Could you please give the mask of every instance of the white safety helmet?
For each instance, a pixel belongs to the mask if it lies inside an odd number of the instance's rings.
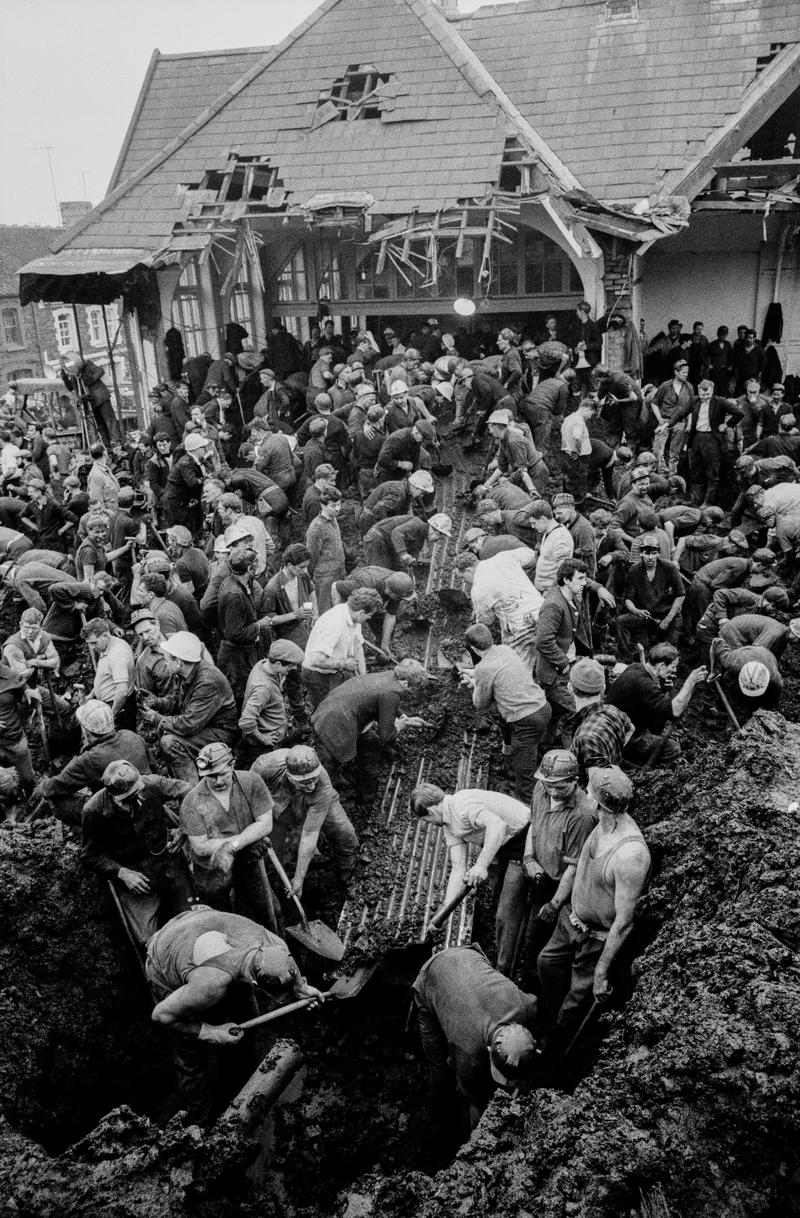
[[[428,521],[429,526],[441,534],[446,537],[450,537],[452,533],[452,522],[450,517],[444,513],[435,513]]]
[[[746,663],[739,672],[738,681],[741,692],[748,697],[758,697],[764,694],[769,686],[770,678],[769,670],[763,662],[753,660]]]
[[[161,644],[161,648],[169,655],[179,660],[192,663],[198,662],[201,658],[203,646],[199,638],[189,631],[177,631]]]

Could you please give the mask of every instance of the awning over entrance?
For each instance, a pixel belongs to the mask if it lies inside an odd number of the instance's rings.
[[[109,304],[135,284],[137,280],[148,273],[154,262],[154,256],[140,249],[69,249],[29,262],[20,270],[19,291],[21,305],[41,301],[94,304]]]

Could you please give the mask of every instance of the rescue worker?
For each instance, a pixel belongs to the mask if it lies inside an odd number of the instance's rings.
[[[515,779],[515,796],[525,803],[531,798],[540,745],[549,725],[552,712],[544,691],[534,679],[520,656],[507,644],[495,644],[491,632],[486,625],[477,624],[469,627],[465,633],[465,643],[480,658],[474,668],[461,673],[461,682],[471,690],[473,706],[479,712],[494,704],[500,719],[504,754],[510,757]]]
[[[250,771],[235,771],[233,754],[228,744],[212,743],[201,748],[195,761],[200,781],[186,793],[180,808],[180,825],[188,840],[196,890],[200,900],[221,909],[234,907],[234,911],[250,916],[273,931],[277,929],[276,908],[262,858],[261,842],[269,837],[272,827],[272,799],[261,778]]]
[[[421,554],[426,542],[431,548],[452,535],[452,520],[446,513],[435,513],[428,521],[413,515],[392,516],[379,521],[364,536],[363,546],[366,565],[379,566],[398,571],[412,567],[423,561]]]
[[[495,895],[497,899],[495,926],[498,971],[509,976],[513,961],[520,921],[520,911],[515,903],[528,820],[528,806],[505,794],[479,789],[462,789],[448,796],[438,785],[424,782],[411,791],[410,806],[413,814],[431,824],[443,826],[451,867],[444,901],[448,902],[464,888],[475,888],[488,878],[490,866],[496,861]],[[472,843],[481,846],[477,858],[469,866],[469,847]]]
[[[376,566],[363,566],[349,573],[344,580],[337,581],[332,587],[332,597],[333,605],[341,604],[357,588],[372,588],[379,593],[383,601],[383,606],[370,621],[371,628],[378,639],[380,648],[385,651],[390,651],[399,612],[403,606],[417,601],[413,577],[405,572],[399,572]]]
[[[678,670],[679,651],[669,643],[659,643],[650,648],[644,663],[635,662],[629,665],[613,680],[607,696],[607,704],[615,706],[627,714],[635,728],[634,735],[625,746],[623,756],[638,765],[647,764],[657,749],[659,765],[664,766],[675,762],[681,753],[680,743],[671,735],[664,739],[663,734],[669,723],[675,724],[687,710],[697,686],[707,679],[706,667],[697,667],[690,671],[680,690],[672,696],[671,690]]]
[[[256,663],[249,675],[244,693],[239,725],[242,735],[238,757],[241,766],[250,765],[258,755],[284,744],[288,729],[288,717],[284,694],[284,682],[288,673],[294,672],[297,676],[304,657],[302,649],[288,639],[277,639],[271,644],[267,658]]]
[[[362,624],[380,609],[382,603],[379,594],[371,589],[356,589],[343,604],[335,606],[322,614],[312,629],[306,646],[301,674],[302,681],[313,710],[332,689],[353,675],[366,675],[366,665],[363,646]]]
[[[81,820],[82,834],[81,860],[88,869],[109,880],[115,891],[136,941],[144,945],[167,918],[192,907],[194,896],[191,874],[181,849],[182,837],[178,828],[178,816],[168,810],[167,802],[185,796],[190,788],[186,782],[148,773],[143,776],[130,761],[120,760],[109,763],[102,775],[103,786],[85,804]]]
[[[131,648],[125,639],[112,635],[109,623],[104,618],[93,618],[83,627],[82,635],[95,656],[95,671],[91,697],[110,705],[115,723],[121,727],[135,728],[136,716],[136,704],[134,694],[134,656]]]
[[[186,1123],[208,1125],[254,1070],[254,1040],[242,1036],[237,1024],[257,1015],[256,991],[322,999],[320,992],[306,983],[283,940],[248,918],[198,905],[170,920],[148,943],[146,971],[155,1001],[152,1020],[169,1034],[180,1094],[186,1106]],[[232,1048],[241,1047],[242,1054],[229,1054],[223,1083],[215,1068],[214,1047]]]
[[[369,809],[377,792],[381,766],[400,732],[424,726],[424,720],[418,716],[405,714],[400,707],[410,694],[419,692],[430,680],[422,664],[413,659],[403,659],[392,671],[353,676],[331,691],[316,707],[311,720],[319,745],[317,751],[333,782],[338,786],[342,768],[352,763],[352,783],[358,803]]]
[[[344,549],[338,519],[341,511],[342,495],[334,488],[329,488],[320,494],[320,513],[311,521],[306,533],[305,544],[310,556],[308,572],[314,584],[319,613],[323,613],[331,607],[331,586],[335,580],[343,578],[346,570]]]
[[[140,774],[151,774],[151,768],[144,740],[133,731],[115,728],[111,707],[104,702],[90,698],[76,709],[75,716],[81,728],[82,746],[80,753],[70,759],[57,775],[41,778],[34,791],[34,796],[48,801],[62,820],[69,824],[79,824],[84,801],[81,792],[87,788],[92,793],[100,789],[104,772],[112,761],[124,760],[130,762]]]
[[[315,750],[305,745],[297,745],[291,748],[277,749],[258,758],[250,768],[263,779],[273,800],[273,847],[290,879],[293,893],[301,898],[309,866],[317,850],[321,836],[332,851],[334,864],[339,882],[346,887],[350,880],[358,857],[359,840],[327,772]]]
[[[177,678],[176,691],[162,698],[146,693],[141,699],[140,713],[145,723],[161,730],[160,746],[173,775],[193,783],[197,781],[196,757],[203,746],[210,742],[234,743],[237,729],[237,717],[235,703],[229,683],[222,673],[203,656],[203,645],[197,637],[187,632],[177,632],[163,643],[162,649],[170,659],[169,666]]]
[[[530,823],[526,837],[522,863],[528,898],[516,954],[517,965],[525,982],[535,976],[538,954],[550,935],[559,912],[570,896],[579,853],[597,821],[594,807],[586,794],[578,785],[578,764],[575,755],[568,750],[554,749],[545,754],[535,776],[536,782],[531,801]],[[517,902],[523,905],[523,894],[520,890]]]
[[[436,1126],[452,1122],[451,1103],[453,1084],[469,1105],[469,1127],[475,1128],[497,1085],[513,1093],[528,1084],[538,1060],[532,1031],[537,1013],[537,999],[519,990],[515,984],[492,968],[479,946],[449,948],[434,955],[421,969],[411,988],[422,1045],[429,1071],[429,1101]]]
[[[582,846],[569,899],[561,907],[552,937],[537,958],[544,1010],[552,1023],[549,1045],[551,1051],[565,1045],[575,1030],[592,995],[601,1003],[610,1001],[614,987],[620,987],[621,951],[633,928],[636,906],[650,875],[650,854],[641,831],[628,811],[634,792],[630,781],[616,765],[603,769],[594,768],[589,771],[588,796],[598,809],[599,822]]]

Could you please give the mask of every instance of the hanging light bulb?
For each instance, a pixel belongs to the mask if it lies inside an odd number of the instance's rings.
[[[454,303],[454,310],[459,316],[468,317],[474,315],[476,308],[474,301],[463,297],[457,299]]]

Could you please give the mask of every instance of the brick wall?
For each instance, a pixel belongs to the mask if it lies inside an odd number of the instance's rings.
[[[631,290],[630,273],[633,246],[609,236],[593,234],[603,250],[604,260],[604,275],[603,279],[606,292],[606,307],[610,308],[621,294],[626,298],[622,303],[629,303]]]
[[[6,343],[6,328],[0,323],[0,393],[4,392],[11,378],[24,372],[34,377],[43,376],[43,366],[36,329],[35,306],[29,306],[23,309],[16,298],[0,298],[0,310],[15,308],[20,324],[22,346]]]

